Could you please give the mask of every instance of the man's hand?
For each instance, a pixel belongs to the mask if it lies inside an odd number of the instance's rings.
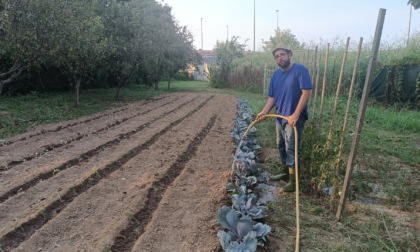
[[[266,117],[266,113],[262,112],[261,111],[258,115],[257,113],[256,121],[259,122],[265,119]]]
[[[288,124],[292,126],[293,127],[295,126],[297,121],[298,121],[299,117],[299,115],[297,115],[297,116],[293,114],[294,115],[292,115],[288,117],[286,117]]]

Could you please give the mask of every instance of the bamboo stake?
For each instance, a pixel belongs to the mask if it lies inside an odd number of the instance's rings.
[[[338,155],[337,161],[336,172],[336,176],[340,175],[339,174],[339,170],[341,161],[342,152],[345,140],[345,134],[347,121],[351,103],[354,86],[357,77],[357,73],[359,62],[361,51],[362,49],[363,39],[361,36],[359,43],[358,51],[356,57],[354,65],[353,73],[350,87],[348,97],[345,115],[343,125],[341,136],[341,138]]]
[[[307,52],[306,59],[306,65],[308,65],[309,67],[310,62],[310,58],[311,54],[309,49],[307,49],[306,52]]]
[[[326,85],[327,79],[328,58],[330,43],[327,43],[326,49],[325,64],[324,68],[323,85],[321,95],[321,102],[319,114],[319,118],[318,133],[318,137],[319,139],[320,135],[322,124],[322,120],[323,108],[325,92]]]
[[[335,118],[339,96],[342,80],[345,64],[348,52],[350,37],[348,37],[346,43],[346,45],[342,61],[342,65],[341,65],[339,78],[336,91],[336,95],[333,108],[329,134],[328,133],[327,148],[328,148],[330,141],[331,143],[332,138],[333,130],[335,122]]]
[[[312,116],[312,127],[315,119],[315,113],[317,97],[319,80],[320,64],[320,58],[317,59],[316,68],[316,74],[315,87],[314,94]]]
[[[353,139],[352,145],[347,164],[346,173],[338,207],[336,215],[336,219],[338,222],[341,218],[342,212],[344,208],[351,179],[352,172],[355,159],[356,159],[358,146],[360,141],[360,135],[363,127],[363,123],[366,109],[374,71],[375,69],[376,63],[383,27],[385,17],[386,9],[380,9],[377,24],[373,43],[372,48],[372,53],[370,58],[362,96],[360,103],[358,115],[356,122],[355,135]]]
[[[263,84],[263,94],[266,94],[266,84],[267,68],[267,63],[265,63],[264,69]]]
[[[312,67],[313,59],[314,58],[309,58],[313,55],[310,55],[310,51],[308,49],[308,65],[306,65],[309,73],[311,77],[311,81],[313,86],[314,84],[314,75],[312,75],[313,65]],[[309,112],[312,96],[312,92],[307,103],[307,108]]]
[[[317,71],[316,67],[317,67],[316,63],[317,65],[317,58],[318,46],[316,46],[315,51],[314,57],[311,65],[312,69],[312,76],[315,76],[317,72],[315,71]]]

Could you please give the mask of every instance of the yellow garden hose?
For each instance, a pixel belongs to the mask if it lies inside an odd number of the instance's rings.
[[[299,184],[298,163],[298,136],[296,127],[294,125],[295,147],[295,172],[296,190],[295,192],[296,196],[296,240],[295,251],[298,252],[299,250],[300,232],[300,228],[299,207]],[[249,131],[257,122],[262,121],[260,120],[254,120],[248,127],[243,136],[242,135],[242,140],[245,138]],[[267,117],[272,117],[279,118],[287,120],[287,117],[279,115],[273,114],[268,114],[263,116],[263,120]]]

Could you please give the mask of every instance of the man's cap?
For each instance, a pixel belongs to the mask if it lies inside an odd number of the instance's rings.
[[[273,56],[274,56],[276,51],[280,50],[284,50],[289,52],[293,52],[292,51],[286,44],[278,44],[274,49],[272,52]]]

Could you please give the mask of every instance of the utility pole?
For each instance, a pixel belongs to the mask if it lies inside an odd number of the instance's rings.
[[[201,50],[203,50],[203,23],[202,25],[203,21],[203,18],[201,18]]]
[[[254,39],[253,50],[255,53],[255,0],[254,1]]]
[[[408,32],[407,43],[407,47],[409,46],[410,32],[411,27],[411,23],[412,11],[413,7],[414,6],[410,5],[410,10],[409,21]]]
[[[276,10],[277,14],[277,24],[276,28],[277,26],[277,32],[279,29],[278,22],[278,18],[279,10]]]
[[[229,26],[228,25],[226,26],[227,30],[227,43],[229,40],[229,28],[228,30]]]

